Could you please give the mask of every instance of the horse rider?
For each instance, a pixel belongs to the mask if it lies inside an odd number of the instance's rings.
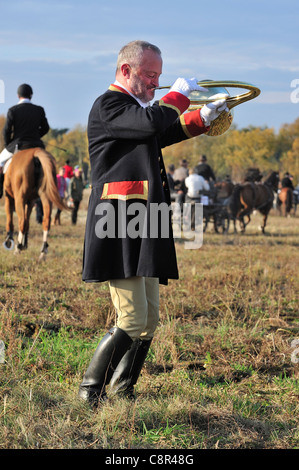
[[[8,162],[16,151],[37,147],[45,148],[44,144],[41,139],[49,130],[49,126],[44,109],[40,106],[31,103],[33,91],[30,85],[26,84],[22,84],[18,88],[17,92],[19,100],[17,104],[8,109],[6,122],[3,131],[5,147],[0,154],[0,199],[3,193],[4,174],[10,162]]]
[[[248,168],[244,179],[244,182],[250,182],[254,183],[255,182],[259,182],[262,180],[263,176],[259,169],[260,168]]]
[[[202,176],[197,174],[194,169],[190,169],[189,174],[185,181],[186,189],[187,187],[186,201],[189,202],[195,199],[198,202],[200,202],[202,192],[207,191],[207,193],[210,189],[210,186],[207,180],[205,180]]]
[[[215,183],[216,179],[214,172],[211,167],[207,162],[207,158],[206,155],[201,155],[199,161],[198,165],[194,168],[195,173],[202,176],[208,182],[212,180]]]
[[[180,162],[180,167],[179,167],[174,171],[173,178],[175,181],[178,180],[180,181],[185,180],[189,173],[188,166],[188,161],[185,159],[181,159]]]
[[[288,188],[292,189],[293,192],[295,188],[292,181],[293,180],[293,176],[286,172],[281,182],[281,187],[284,188]]]
[[[209,200],[208,195],[210,190],[210,186],[207,180],[206,180],[200,175],[195,172],[193,168],[190,168],[188,177],[185,179],[186,193],[186,197],[185,199],[186,203],[191,203],[187,209],[186,216],[187,218],[191,213],[191,218],[192,228],[194,228],[195,220],[194,203],[200,203],[200,202],[204,205],[208,205]]]

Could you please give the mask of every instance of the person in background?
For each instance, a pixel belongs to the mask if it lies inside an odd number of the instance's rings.
[[[176,169],[175,169],[173,177],[174,181],[184,181],[186,177],[187,177],[189,173],[188,166],[188,162],[186,159],[182,159],[181,161],[180,159],[180,167],[179,167]]]
[[[209,192],[210,188],[209,184],[202,176],[195,173],[194,169],[189,169],[189,176],[185,180],[186,192],[185,203],[192,203],[190,207],[188,207],[185,213],[186,217],[190,217],[190,211],[191,213],[191,225],[194,230],[195,226],[195,208],[194,203],[201,203],[208,206],[209,200],[207,193]]]
[[[79,166],[75,166],[74,171],[74,175],[70,181],[68,190],[69,200],[73,204],[72,211],[71,219],[73,225],[76,225],[77,221],[78,212],[81,200],[82,200],[83,196],[84,185],[82,177],[82,170]]]
[[[67,194],[67,184],[65,179],[64,176],[65,171],[63,167],[60,167],[59,170],[58,174],[56,175],[57,181],[57,186],[60,197],[64,200]],[[56,225],[61,225],[60,214],[61,216],[61,209],[57,208],[53,224]]]
[[[173,175],[174,183],[174,188],[177,194],[176,197],[175,202],[177,202],[181,207],[182,210],[184,201],[185,203],[186,188],[185,184],[185,180],[189,173],[188,166],[188,162],[186,159],[182,159],[181,161],[180,159],[180,167],[179,167],[175,170]]]
[[[35,201],[34,208],[35,206],[36,216],[36,221],[38,224],[42,224],[43,218],[43,208],[42,203],[40,198],[39,198]]]
[[[185,184],[187,189],[186,198],[186,202],[190,202],[188,201],[194,199],[199,199],[200,201],[200,195],[201,195],[203,191],[209,191],[210,189],[209,183],[200,175],[197,174],[194,169],[190,169],[189,174],[189,175],[185,180]]]
[[[293,184],[293,176],[288,173],[290,172],[286,172],[281,182],[281,187],[283,188],[287,188],[285,187],[292,189],[293,192],[295,188]]]
[[[203,178],[209,182],[211,181],[215,182],[216,178],[214,172],[211,167],[207,162],[207,158],[205,155],[201,155],[199,161],[198,165],[194,168],[195,173],[202,176]]]
[[[27,84],[23,84],[18,87],[17,93],[19,100],[17,104],[8,109],[7,116],[3,132],[5,147],[0,154],[0,199],[3,193],[4,174],[10,162],[11,157],[18,151],[35,147],[46,148],[41,138],[49,131],[49,127],[44,108],[34,104],[31,101],[33,95],[33,91],[31,86]]]
[[[175,168],[174,164],[170,164],[168,167],[167,175],[167,179],[169,188],[171,201],[175,201],[176,199],[177,194],[174,187],[174,181],[173,176],[175,169]]]
[[[64,170],[64,177],[66,181],[67,186],[67,190],[68,190],[71,179],[74,175],[73,168],[70,164],[70,160],[67,160],[65,165],[63,166]]]

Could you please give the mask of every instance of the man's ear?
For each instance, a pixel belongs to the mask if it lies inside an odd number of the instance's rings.
[[[131,68],[129,64],[126,63],[121,66],[121,72],[124,78],[129,79],[130,78]]]

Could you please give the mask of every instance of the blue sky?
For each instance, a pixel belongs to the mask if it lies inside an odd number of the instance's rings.
[[[299,115],[299,103],[292,102],[291,95],[299,102],[299,0],[253,0],[249,1],[225,0],[204,1],[132,0],[128,2],[117,0],[110,2],[99,0],[0,0],[1,27],[0,34],[0,114],[6,114],[8,108],[17,102],[16,90],[20,83],[30,83],[34,91],[33,102],[44,106],[51,128],[73,128],[76,124],[86,125],[89,111],[94,100],[113,82],[118,51],[126,43],[134,39],[145,39],[161,47],[163,58],[163,74],[160,80],[160,85],[170,85],[180,76],[219,80],[237,80],[251,83],[261,88],[261,96],[234,109],[234,121],[240,129],[249,125],[274,127],[276,131],[285,123],[292,123]]]

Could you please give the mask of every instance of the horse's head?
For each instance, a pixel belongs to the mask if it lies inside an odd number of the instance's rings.
[[[272,171],[268,177],[266,178],[265,183],[266,184],[272,187],[272,189],[276,192],[278,191],[279,183],[279,172],[275,171]]]

